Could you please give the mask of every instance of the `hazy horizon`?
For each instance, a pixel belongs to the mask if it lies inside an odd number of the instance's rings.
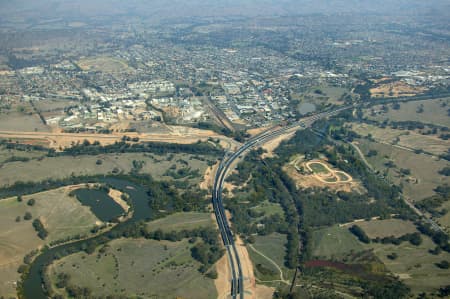
[[[267,16],[321,14],[356,13],[369,13],[393,15],[425,15],[429,14],[448,15],[450,11],[450,2],[442,0],[423,1],[413,0],[379,1],[375,2],[367,0],[342,0],[324,1],[302,0],[298,1],[288,0],[277,1],[273,0],[246,0],[242,1],[234,0],[221,1],[203,0],[184,1],[180,0],[171,1],[157,0],[148,1],[138,0],[125,1],[111,0],[74,1],[62,0],[33,0],[7,1],[1,0],[0,5],[0,15],[3,21],[17,22],[24,19],[28,22],[38,22],[54,18],[77,19],[97,17],[128,16],[146,17],[150,20],[161,20],[179,17],[210,17],[233,16]]]

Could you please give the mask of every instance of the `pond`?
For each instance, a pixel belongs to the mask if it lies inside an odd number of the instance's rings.
[[[299,113],[302,115],[304,115],[308,113],[315,112],[316,110],[316,105],[311,103],[302,103],[298,108]]]
[[[121,206],[114,201],[107,193],[106,190],[100,189],[92,189],[85,188],[73,191],[76,197],[84,206],[88,206],[98,219],[104,222],[107,222],[125,213]]]
[[[23,283],[24,297],[28,299],[46,299],[47,297],[42,287],[41,272],[44,268],[54,260],[55,256],[64,256],[75,248],[77,248],[93,240],[98,240],[99,242],[107,236],[115,232],[119,232],[128,225],[139,221],[152,219],[152,214],[148,202],[150,198],[146,191],[148,190],[142,186],[135,184],[123,179],[111,178],[102,178],[95,183],[105,183],[110,185],[115,189],[122,190],[129,195],[133,209],[133,213],[132,217],[124,222],[118,224],[109,231],[92,238],[58,246],[47,250],[38,255],[30,268],[29,273]]]

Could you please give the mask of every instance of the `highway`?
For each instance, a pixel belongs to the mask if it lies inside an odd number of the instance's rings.
[[[290,125],[276,129],[270,129],[250,139],[237,150],[233,153],[226,153],[221,162],[215,174],[212,195],[212,201],[213,207],[223,243],[226,249],[228,259],[231,271],[231,282],[230,293],[232,298],[244,298],[244,280],[239,255],[237,251],[232,230],[227,219],[223,205],[222,197],[223,185],[231,166],[234,162],[243,157],[246,152],[267,142],[289,131],[295,131],[299,129],[308,127],[317,120],[334,115],[344,110],[353,108],[353,106],[347,106],[332,111],[320,113],[307,117]]]

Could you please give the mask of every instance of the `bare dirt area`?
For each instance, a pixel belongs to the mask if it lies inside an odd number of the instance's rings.
[[[207,168],[204,174],[203,179],[200,183],[199,185],[200,189],[206,190],[210,190],[210,188],[212,188],[214,181],[214,176],[220,163],[221,162],[217,162],[216,164]]]
[[[414,96],[422,93],[428,89],[420,87],[411,86],[404,82],[400,81],[394,81],[396,82],[384,83],[380,82],[378,86],[374,88],[370,89],[371,96],[376,98],[379,97],[397,97]]]
[[[256,286],[255,298],[262,299],[269,299],[273,298],[274,290],[275,289],[264,285],[258,284]]]
[[[253,265],[252,263],[246,247],[244,243],[239,236],[236,236],[235,240],[237,252],[238,252],[241,264],[243,274],[244,278],[244,287],[246,294],[245,298],[251,298],[257,299],[256,294],[256,282],[253,270]]]
[[[342,171],[337,171],[332,169],[325,163],[319,160],[309,161],[304,163],[304,165],[309,171],[309,172],[313,173],[316,178],[321,181],[328,184],[332,184],[349,183],[353,181],[352,177],[346,173]]]
[[[255,128],[247,130],[246,132],[252,136],[252,137],[262,133],[270,128],[268,127],[262,127],[258,128]]]
[[[214,281],[218,295],[218,299],[224,299],[229,297],[230,291],[230,279],[231,275],[229,271],[229,269],[228,258],[226,254],[218,261],[217,261],[215,265],[218,276]]]
[[[209,138],[218,138],[221,140],[229,140],[228,138],[217,134],[211,131],[207,130],[194,129],[185,127],[171,127],[171,131],[167,134],[137,133],[133,132],[105,134],[85,133],[72,133],[50,132],[13,131],[0,131],[0,138],[11,139],[34,141],[42,143],[44,141],[49,143],[51,148],[58,150],[62,148],[70,147],[85,140],[87,140],[92,143],[96,141],[103,145],[106,145],[121,141],[124,136],[132,138],[137,138],[141,141],[146,142],[163,142],[183,144],[191,144],[200,140],[205,141]],[[230,145],[234,142],[229,141]]]
[[[252,299],[271,298],[275,289],[261,285],[256,284],[255,276],[253,270],[253,266],[247,248],[242,240],[238,235],[235,239],[236,248],[240,259],[242,270],[244,278],[245,298]],[[230,280],[231,276],[228,259],[228,255],[224,255],[216,264],[216,269],[218,274],[218,278],[215,281],[216,288],[219,295],[218,298],[228,298],[230,293]],[[229,222],[231,218],[231,214],[226,209],[226,216]]]
[[[306,188],[318,187],[323,188],[328,188],[337,192],[340,191],[349,192],[356,191],[363,194],[365,191],[360,182],[356,181],[348,174],[342,171],[337,170],[333,168],[324,161],[318,160],[308,161],[304,161],[300,158],[297,158],[292,161],[283,167],[283,169],[296,183],[297,187]],[[316,163],[323,166],[324,172],[318,172],[317,169],[314,169]]]
[[[109,128],[110,130],[118,132],[126,130],[130,128],[130,124],[131,122],[127,120],[125,120],[112,124]]]
[[[262,154],[262,159],[269,157],[269,158],[274,157],[274,151],[281,143],[282,142],[288,140],[294,136],[295,135],[295,131],[285,134],[281,135],[278,137],[273,139],[268,142],[267,142],[261,147],[267,152]]]
[[[125,200],[122,199],[122,195],[124,194],[120,191],[115,189],[110,188],[109,191],[108,195],[119,205],[120,205],[127,214],[130,208],[130,207]]]

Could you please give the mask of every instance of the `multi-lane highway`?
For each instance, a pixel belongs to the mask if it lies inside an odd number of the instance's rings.
[[[222,239],[226,250],[231,271],[231,282],[230,293],[232,298],[244,298],[244,279],[239,254],[236,248],[234,237],[227,220],[222,200],[222,195],[223,185],[229,169],[234,162],[243,157],[246,152],[275,138],[290,131],[295,131],[298,129],[307,127],[317,120],[337,114],[341,111],[352,108],[352,106],[347,106],[338,109],[313,115],[287,126],[275,129],[271,129],[250,139],[235,152],[225,154],[216,172],[213,187],[212,202]]]

